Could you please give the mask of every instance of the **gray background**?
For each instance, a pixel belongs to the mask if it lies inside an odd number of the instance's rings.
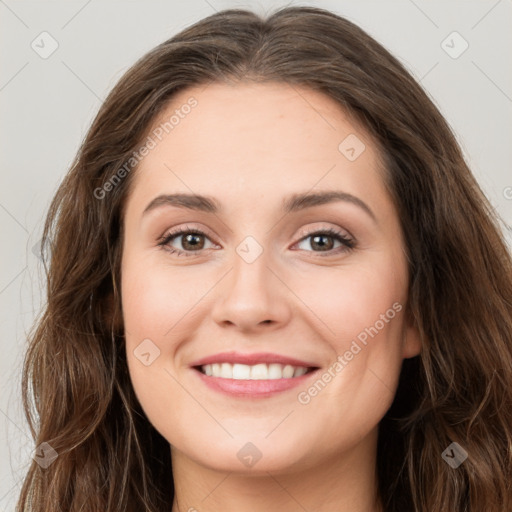
[[[2,245],[0,272],[0,322],[2,350],[0,360],[0,512],[13,510],[20,483],[31,457],[33,446],[22,412],[20,397],[20,374],[27,333],[39,312],[44,291],[41,265],[33,250],[40,238],[44,214],[103,98],[126,69],[148,50],[193,22],[224,8],[249,7],[261,13],[282,5],[312,5],[329,9],[355,21],[397,56],[423,85],[455,131],[469,163],[485,192],[506,223],[512,224],[512,138],[511,0],[422,1],[418,0],[281,2],[277,1],[243,2],[213,0],[165,1],[26,1],[0,0],[1,73],[0,78],[1,159],[0,218]],[[509,243],[512,239],[511,227],[503,226]],[[58,44],[56,51],[45,59],[51,44]],[[457,55],[465,46],[464,40],[469,46],[463,54]],[[51,36],[39,36],[46,31]]]

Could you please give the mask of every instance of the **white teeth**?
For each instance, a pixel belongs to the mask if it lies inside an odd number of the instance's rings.
[[[283,378],[292,378],[294,375],[294,367],[290,365],[286,365],[283,369],[283,370],[282,374]]]
[[[249,366],[241,364],[234,364],[232,367],[232,375],[233,379],[250,379],[251,369]]]
[[[297,367],[294,371],[294,377],[299,377],[303,375],[307,372],[307,368],[303,367]]]
[[[231,364],[227,363],[221,363],[220,377],[225,378],[233,378],[233,368]]]
[[[208,376],[232,379],[237,380],[271,380],[285,378],[292,378],[299,377],[307,373],[307,367],[295,367],[291,365],[285,365],[274,363],[268,365],[263,363],[250,366],[242,364],[218,363],[202,365],[202,371]]]
[[[278,364],[270,364],[268,367],[268,379],[279,379],[283,377],[283,371],[282,365]]]
[[[251,367],[250,366],[251,372],[251,379],[254,380],[266,380],[268,377],[268,366],[265,364],[258,364]]]

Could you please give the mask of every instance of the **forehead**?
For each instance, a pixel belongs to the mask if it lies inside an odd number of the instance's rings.
[[[132,191],[136,196],[148,199],[160,193],[173,191],[213,195],[232,201],[252,201],[254,205],[263,197],[269,200],[287,195],[312,189],[344,188],[348,193],[364,195],[367,201],[378,201],[384,192],[380,169],[382,164],[376,147],[365,129],[330,97],[308,88],[276,82],[231,84],[215,83],[187,88],[177,93],[156,118],[148,131],[153,147],[140,162],[135,173]]]

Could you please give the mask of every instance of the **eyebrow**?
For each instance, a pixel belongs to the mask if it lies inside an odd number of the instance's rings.
[[[308,208],[340,201],[348,202],[359,207],[364,211],[376,222],[376,217],[374,213],[366,203],[359,198],[351,194],[341,191],[323,191],[325,192],[305,193],[294,194],[284,199],[282,208],[284,213],[290,213],[299,211]],[[168,194],[160,195],[155,198],[148,204],[144,210],[143,215],[153,210],[163,206],[173,206],[198,211],[217,214],[221,212],[222,208],[219,202],[213,197],[194,194]]]

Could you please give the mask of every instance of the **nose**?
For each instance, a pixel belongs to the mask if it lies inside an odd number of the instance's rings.
[[[254,261],[249,263],[235,253],[233,260],[233,268],[223,280],[218,288],[212,311],[212,316],[215,322],[222,326],[232,326],[246,332],[264,330],[271,330],[285,325],[291,317],[291,305],[289,301],[293,295],[283,283],[284,279],[269,261],[265,251]]]

